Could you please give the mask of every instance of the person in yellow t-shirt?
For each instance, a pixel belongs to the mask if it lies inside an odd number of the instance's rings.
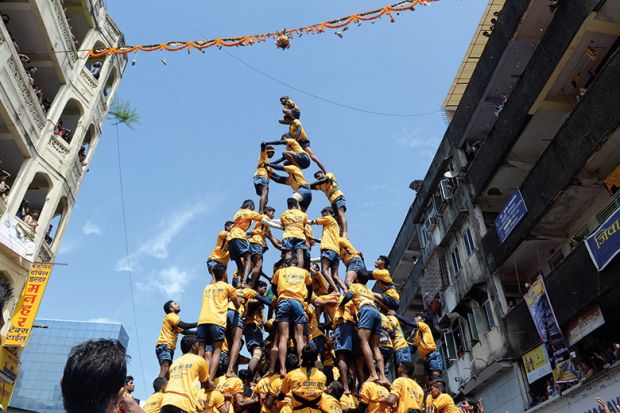
[[[382,330],[379,341],[379,347],[384,360],[384,371],[387,376],[391,363],[392,357],[394,352],[393,339],[395,337],[395,333],[391,323],[387,316],[384,313],[380,312],[381,318],[381,328]]]
[[[145,402],[143,407],[144,413],[160,413],[162,401],[167,383],[166,379],[162,377],[157,377],[153,383],[154,392]]]
[[[284,231],[282,238],[282,251],[284,255],[284,259],[291,259],[294,255],[300,267],[304,268],[304,253],[307,248],[306,239],[305,226],[308,221],[306,214],[300,210],[300,206],[298,202],[295,198],[288,198],[287,203],[288,209],[281,214],[280,221]]]
[[[326,377],[324,373],[314,367],[318,359],[319,353],[318,348],[312,343],[303,346],[301,367],[292,371],[288,372],[283,380],[281,392],[285,394],[291,393],[292,397],[291,402],[291,408],[295,411],[299,411],[307,413],[321,413],[319,406],[326,384]]]
[[[207,261],[207,266],[209,271],[212,275],[212,270],[215,265],[219,263],[225,266],[228,264],[230,258],[228,248],[228,238],[229,232],[233,229],[234,222],[230,221],[226,221],[224,226],[224,230],[219,232],[217,237],[216,244],[209,257]]]
[[[383,386],[371,381],[365,381],[362,386],[359,393],[359,410],[368,413],[390,413],[391,410],[387,404],[387,400],[389,396],[389,392],[386,387]]]
[[[284,106],[283,113],[286,115],[293,117],[295,119],[299,119],[301,114],[301,112],[297,104],[291,99],[287,96],[284,96],[280,98],[280,103]]]
[[[226,336],[228,306],[231,301],[235,308],[239,308],[240,303],[237,297],[237,292],[234,287],[226,283],[227,276],[225,266],[218,264],[213,268],[214,282],[206,286],[203,293],[202,303],[197,328],[200,350],[199,354],[204,357],[209,363],[209,373],[211,378],[213,378],[217,369],[217,362],[211,362],[220,359],[222,344]]]
[[[163,320],[160,334],[156,342],[156,346],[155,350],[160,366],[160,370],[159,377],[167,378],[177,344],[178,334],[187,329],[195,328],[198,323],[186,323],[180,320],[179,314],[182,308],[175,301],[169,300],[162,306],[166,314]]]
[[[323,230],[320,247],[321,251],[321,269],[323,275],[331,287],[332,291],[339,291],[339,287],[344,291],[347,289],[345,285],[340,279],[338,275],[338,269],[340,257],[340,229],[334,217],[334,210],[330,207],[326,207],[321,212],[322,216],[310,222],[313,225],[323,225]]]
[[[351,394],[343,394],[340,399],[341,406],[344,413],[350,412],[353,413],[358,411],[359,404],[359,400],[355,395]]]
[[[220,392],[216,390],[204,391],[206,390],[202,389],[198,389],[198,403],[199,407],[198,412],[203,413],[228,413],[230,406],[230,402],[226,400],[224,395]]]
[[[288,176],[280,175],[272,172],[270,176],[274,182],[281,184],[290,186],[293,191],[293,197],[298,201],[303,212],[306,212],[312,201],[312,192],[307,181],[306,180],[301,169],[295,165],[286,165],[282,166],[273,164],[267,164],[274,169],[286,172]]]
[[[283,135],[279,141],[263,142],[261,143],[261,147],[265,147],[269,145],[286,145],[286,149],[283,152],[281,158],[270,163],[274,164],[279,164],[285,161],[284,165],[296,165],[301,169],[305,169],[309,167],[311,163],[310,157],[296,140],[288,137],[288,135]]]
[[[249,233],[250,250],[252,265],[252,278],[249,287],[254,288],[259,278],[263,268],[263,253],[268,250],[266,241],[268,238],[276,249],[281,249],[282,245],[280,241],[273,236],[270,229],[270,226],[262,222],[256,222],[253,229]],[[275,215],[275,209],[270,206],[264,206],[263,213],[269,220],[273,220]]]
[[[431,384],[430,393],[426,400],[426,413],[461,413],[460,409],[455,404],[451,396],[443,391],[445,391],[444,384],[440,381],[435,381]]]
[[[263,337],[264,333],[264,317],[263,310],[265,305],[271,305],[271,301],[264,297],[267,291],[267,284],[262,281],[258,281],[257,290],[250,289],[250,288],[238,290],[238,296],[242,296],[244,300],[245,314],[244,321],[243,334],[246,344],[247,349],[252,358],[249,363],[248,368],[253,375],[263,353],[264,341]]]
[[[360,273],[367,273],[367,270],[361,254],[351,243],[347,238],[339,237],[340,257],[346,267],[345,286],[348,288],[355,280]]]
[[[409,344],[405,338],[399,319],[399,317],[405,321],[408,325],[413,326],[414,323],[412,323],[402,317],[396,315],[394,311],[391,310],[387,312],[387,316],[392,325],[392,327],[395,333],[395,336],[393,340],[395,354],[395,362],[397,366],[402,362],[406,362],[411,363],[412,361],[411,351],[409,345]]]
[[[279,337],[278,346],[278,356],[280,363],[280,372],[281,376],[285,375],[286,371],[285,367],[289,336],[289,329],[292,324],[298,357],[301,358],[302,350],[305,344],[304,327],[308,321],[304,311],[303,302],[307,301],[312,294],[311,287],[312,281],[308,271],[298,266],[297,261],[293,258],[285,259],[285,267],[280,269],[273,275],[272,282],[272,289],[278,298],[277,305],[276,321],[278,324],[278,333]]]
[[[412,346],[415,346],[421,358],[424,359],[424,365],[427,376],[438,378],[444,370],[443,360],[441,354],[437,351],[437,347],[430,327],[426,322],[426,316],[422,313],[417,313],[413,320],[417,323],[417,328],[414,333]]]
[[[253,182],[256,193],[260,198],[259,205],[259,212],[263,212],[264,208],[268,204],[269,182],[270,169],[266,166],[275,153],[273,146],[261,146],[261,151],[260,153],[256,171],[253,177]]]
[[[387,308],[387,309],[396,311],[400,306],[400,297],[391,277],[389,270],[390,265],[388,256],[380,255],[375,262],[375,270],[369,272],[371,278],[377,281],[377,284],[382,291],[382,293],[374,293],[376,299],[382,306]]]
[[[218,369],[218,373],[222,373],[214,381],[215,389],[223,394],[232,398],[234,409],[231,407],[230,411],[244,411],[244,409],[259,403],[258,397],[254,396],[248,399],[244,398],[244,385],[242,380],[237,376],[228,377],[223,372],[227,371],[229,366],[221,363]]]
[[[289,138],[295,139],[301,145],[304,150],[310,157],[319,167],[322,170],[326,172],[327,170],[312,150],[310,146],[311,145],[306,133],[300,120],[292,117],[285,114],[285,116],[279,121],[281,124],[285,124],[289,125],[289,132],[286,136]]]
[[[195,386],[196,381],[200,382],[205,389],[210,378],[208,362],[202,357],[198,355],[199,349],[199,344],[195,335],[185,335],[181,342],[181,348],[183,355],[173,363],[170,369],[170,379],[167,385],[162,402],[161,413],[177,413],[182,412],[193,413],[197,412],[198,395]]]
[[[322,412],[329,413],[343,413],[343,407],[341,401],[344,391],[342,383],[338,381],[331,381],[327,387],[319,405]]]
[[[395,408],[395,413],[407,413],[412,409],[420,412],[424,410],[424,391],[418,383],[412,379],[414,368],[410,362],[400,362],[397,366],[397,372],[398,378],[393,381],[388,399],[388,404]]]
[[[314,190],[320,190],[324,192],[327,197],[336,216],[339,226],[341,236],[348,239],[348,226],[346,216],[346,199],[337,182],[333,173],[326,173],[323,171],[318,171],[313,175],[317,181],[310,184],[310,188]]]

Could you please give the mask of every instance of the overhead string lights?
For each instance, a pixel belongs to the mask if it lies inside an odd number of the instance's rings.
[[[274,32],[237,37],[190,41],[185,42],[175,41],[157,44],[113,47],[88,50],[88,56],[95,58],[113,54],[126,54],[141,51],[145,52],[160,51],[175,51],[196,49],[202,50],[215,46],[219,48],[226,47],[251,46],[255,44],[267,42],[269,38],[274,40],[278,48],[285,49],[290,47],[291,39],[296,36],[300,37],[304,34],[319,34],[324,32],[328,29],[342,29],[346,31],[346,27],[353,23],[359,25],[363,22],[375,20],[387,15],[391,22],[395,22],[395,16],[404,11],[413,11],[416,5],[428,5],[432,0],[407,0],[380,8],[316,24],[292,29],[286,29]]]

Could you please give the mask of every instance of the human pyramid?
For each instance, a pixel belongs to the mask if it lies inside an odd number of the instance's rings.
[[[332,172],[327,171],[312,149],[300,120],[301,110],[290,98],[282,96],[283,116],[279,123],[289,126],[289,131],[278,141],[261,143],[258,164],[252,181],[260,200],[257,212],[253,200],[245,200],[232,220],[225,223],[206,264],[213,280],[204,289],[200,314],[197,323],[185,323],[179,318],[180,306],[171,300],[164,304],[165,318],[155,347],[161,373],[154,383],[155,393],[145,403],[146,413],[243,412],[339,412],[344,411],[393,412],[432,411],[459,412],[439,380],[444,367],[430,329],[421,312],[411,321],[396,314],[401,299],[390,275],[388,256],[378,256],[372,271],[367,270],[362,254],[349,242],[345,198]],[[274,208],[268,205],[270,181],[292,187],[293,194],[287,201],[287,210],[276,220]],[[424,362],[430,394],[424,399],[424,390],[413,380],[412,347]],[[322,209],[320,218],[308,219],[306,212],[312,201],[312,190],[323,191],[331,205]],[[263,255],[267,250],[267,239],[281,254],[270,277],[263,271]],[[313,161],[321,169],[314,174],[316,181],[308,184],[303,172]],[[182,357],[172,361],[179,333],[184,334],[181,343]],[[236,270],[229,283],[227,268],[229,260],[235,261]],[[391,383],[386,376],[393,362],[398,377]],[[321,240],[315,239],[311,228],[315,225],[323,227]],[[311,258],[311,247],[320,242],[320,258]],[[380,292],[372,292],[366,285],[371,278],[377,282]],[[340,260],[347,269],[344,281],[337,275]],[[280,159],[273,160],[276,145],[285,146]],[[400,323],[413,329],[408,343]],[[240,357],[243,341],[252,359]],[[281,240],[273,235],[271,228],[284,230]],[[237,371],[239,362],[248,363],[248,369]]]

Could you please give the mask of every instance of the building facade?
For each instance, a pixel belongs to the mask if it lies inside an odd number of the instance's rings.
[[[127,349],[129,338],[122,324],[91,322],[84,322],[60,320],[37,319],[35,324],[38,328],[34,329],[27,347],[21,355],[21,373],[13,394],[10,406],[14,408],[36,411],[42,413],[64,413],[60,383],[68,354],[73,346],[90,339],[109,338],[119,340]]]
[[[500,8],[491,0],[483,19],[495,19],[486,30],[488,39],[468,79],[454,82],[445,105],[451,120],[425,178],[414,186],[417,193],[390,253],[394,280],[401,286],[401,313],[410,316],[421,310],[431,318],[435,337],[447,366],[443,377],[452,394],[484,399],[487,411],[583,412],[596,409],[595,393],[614,402],[620,394],[620,345],[620,307],[620,259],[613,260],[604,270],[597,271],[583,241],[620,207],[620,115],[616,103],[620,98],[620,56],[618,50],[620,30],[620,1],[570,1],[506,0]],[[523,296],[540,275],[543,279],[554,314],[568,346],[577,382],[556,383],[544,359],[540,366],[530,366],[531,356],[543,343]],[[471,61],[469,51],[463,65]]]

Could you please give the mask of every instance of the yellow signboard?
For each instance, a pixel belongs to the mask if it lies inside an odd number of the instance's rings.
[[[528,383],[532,383],[542,377],[552,372],[551,366],[544,344],[542,344],[527,353],[522,357],[527,376]]]
[[[19,366],[19,359],[17,355],[17,349],[11,348],[0,347],[0,409],[6,410],[9,404],[14,388]]]
[[[25,347],[32,329],[33,324],[47,284],[53,265],[49,263],[34,263],[31,268],[26,283],[12,317],[11,321],[11,325],[2,346],[15,347]]]

